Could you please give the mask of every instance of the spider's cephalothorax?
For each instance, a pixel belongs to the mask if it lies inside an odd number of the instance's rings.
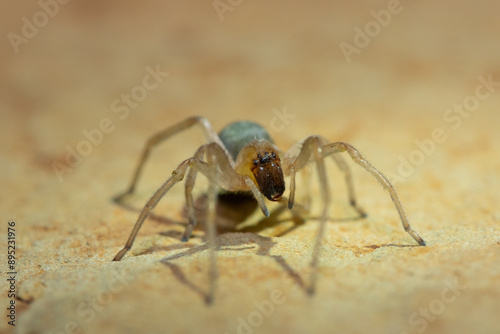
[[[260,125],[256,123],[247,121],[240,121],[229,124],[218,134],[221,140],[236,163],[235,170],[240,174],[249,176],[259,188],[262,194],[271,201],[279,201],[285,189],[285,183],[279,155],[279,150],[274,144],[268,132]]]

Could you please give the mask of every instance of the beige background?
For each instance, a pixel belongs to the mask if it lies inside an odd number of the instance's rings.
[[[1,172],[0,210],[3,224],[0,241],[5,257],[7,221],[15,221],[18,262],[17,333],[494,333],[500,326],[500,243],[498,197],[500,171],[498,117],[500,86],[482,87],[479,77],[500,82],[499,6],[497,2],[437,1],[403,1],[384,28],[377,24],[370,11],[388,10],[388,1],[252,1],[237,2],[220,17],[210,1],[74,1],[51,8],[54,14],[45,25],[38,2],[2,3],[0,88]],[[154,216],[147,221],[134,246],[121,263],[110,261],[126,240],[144,202],[182,160],[191,156],[204,138],[195,128],[162,145],[155,153],[129,209],[113,204],[110,198],[126,188],[142,147],[149,136],[189,115],[204,115],[218,130],[234,120],[249,119],[265,125],[283,150],[309,134],[321,134],[333,141],[346,140],[358,148],[373,164],[393,178],[412,225],[429,244],[420,248],[404,231],[388,194],[363,169],[353,166],[359,202],[370,216],[359,221],[348,206],[341,174],[329,163],[334,199],[321,254],[316,296],[310,297],[304,292],[321,199],[315,182],[309,190],[299,183],[299,199],[310,190],[313,200],[312,219],[294,229],[287,211],[266,222],[258,211],[236,230],[219,237],[217,290],[214,305],[206,307],[208,256],[201,227],[186,245],[178,241],[184,225],[182,186],[175,187],[159,205]],[[82,131],[96,129],[103,119],[109,119],[113,127],[81,162],[58,179],[52,163],[65,164],[67,148],[74,149],[86,139]],[[121,95],[139,91],[148,68],[157,68],[170,74],[126,115],[114,112]],[[347,61],[340,48],[341,42],[355,45],[356,27],[363,29],[373,27],[371,40]],[[15,48],[9,41],[9,33],[22,34],[24,18],[32,23],[34,15],[41,23],[38,31]],[[464,117],[449,109],[461,104],[477,102]],[[295,117],[283,121],[275,116],[284,110]],[[0,332],[11,330],[2,316]],[[427,143],[428,154],[422,153],[417,143]],[[441,132],[440,140],[431,142],[433,132]],[[1,294],[1,307],[7,307],[6,293]],[[199,195],[206,189],[200,176]],[[479,88],[480,100],[473,97]]]

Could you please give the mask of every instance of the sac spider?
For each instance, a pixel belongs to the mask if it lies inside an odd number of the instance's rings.
[[[253,122],[241,121],[229,124],[218,135],[205,117],[191,117],[158,133],[149,139],[144,149],[128,190],[114,199],[121,203],[125,197],[133,193],[142,170],[152,148],[174,135],[195,125],[199,125],[207,138],[207,143],[199,147],[192,157],[181,162],[171,175],[145,205],[123,249],[118,252],[112,261],[120,261],[132,246],[137,234],[148,215],[166,193],[187,175],[185,185],[185,194],[188,222],[181,240],[186,242],[190,237],[196,222],[192,192],[197,173],[201,173],[209,179],[206,231],[210,253],[210,286],[206,299],[207,303],[211,303],[215,287],[216,268],[215,247],[215,230],[217,186],[227,192],[252,194],[265,216],[269,217],[265,199],[286,204],[290,210],[294,207],[296,173],[311,162],[315,162],[320,184],[322,204],[322,209],[314,248],[312,256],[308,293],[313,294],[315,286],[318,258],[330,201],[330,194],[324,159],[330,155],[345,176],[351,206],[364,218],[365,213],[357,204],[350,169],[341,156],[335,153],[347,152],[353,160],[376,178],[389,193],[399,214],[404,228],[420,246],[426,246],[425,242],[418,233],[411,228],[395,189],[387,178],[367,161],[353,146],[343,142],[328,143],[325,138],[313,134],[297,144],[300,148],[299,153],[294,155],[293,148],[284,153],[275,145],[267,131],[261,126]],[[290,176],[290,187],[288,199],[283,195],[285,189],[284,176]]]

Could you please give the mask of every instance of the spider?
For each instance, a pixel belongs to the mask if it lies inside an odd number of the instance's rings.
[[[186,119],[156,134],[149,139],[143,151],[128,190],[114,199],[120,204],[129,195],[133,193],[145,163],[153,147],[174,135],[196,125],[200,126],[208,141],[197,149],[194,156],[181,162],[171,175],[146,203],[124,247],[116,255],[112,261],[120,261],[132,246],[137,234],[148,215],[167,192],[177,183],[185,178],[185,194],[188,223],[181,239],[186,242],[190,237],[196,222],[192,192],[197,173],[201,173],[209,179],[206,230],[210,254],[209,274],[210,278],[210,286],[206,299],[207,303],[211,302],[215,287],[216,267],[215,260],[215,208],[219,186],[224,192],[252,194],[264,215],[269,218],[269,213],[265,199],[287,205],[289,209],[293,209],[296,188],[295,181],[296,173],[310,163],[315,163],[320,184],[322,205],[315,245],[313,250],[308,290],[309,294],[314,294],[318,259],[330,202],[330,194],[325,165],[325,158],[331,156],[345,176],[350,204],[362,217],[366,216],[364,212],[357,204],[350,169],[341,156],[335,153],[347,152],[353,160],[376,178],[389,193],[395,205],[404,228],[420,246],[426,246],[425,242],[418,233],[411,228],[399,198],[395,189],[388,179],[365,159],[356,148],[344,142],[328,143],[326,139],[316,135],[309,136],[293,147],[299,147],[298,154],[293,148],[283,153],[273,142],[268,132],[260,125],[247,121],[240,121],[229,124],[217,134],[205,117],[194,116]],[[289,197],[285,198],[285,175],[290,178]]]

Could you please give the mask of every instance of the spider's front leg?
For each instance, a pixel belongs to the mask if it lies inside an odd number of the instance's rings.
[[[225,189],[230,191],[247,190],[244,179],[238,174],[234,170],[223,148],[219,145],[215,143],[211,143],[201,146],[197,152],[197,156],[188,159],[182,162],[174,171],[171,176],[155,193],[148,201],[144,207],[123,249],[115,256],[114,261],[119,261],[131,247],[144,221],[160,200],[175,184],[183,179],[188,169],[203,173],[209,180],[213,180]],[[203,161],[199,157],[206,151],[213,156],[217,157],[211,160],[211,164]],[[188,187],[192,187],[191,181],[193,183],[195,174],[191,174]],[[211,169],[215,164],[215,172]]]
[[[351,171],[344,159],[339,155],[331,155],[331,157],[339,169],[344,175],[345,183],[346,183],[349,202],[351,206],[358,214],[361,219],[367,216],[366,212],[358,205],[355,193],[354,184]],[[295,174],[299,169],[306,171],[303,167],[311,162],[306,159],[302,161],[296,161],[297,157],[295,155],[295,147],[292,147],[285,155],[285,161],[289,164],[288,173],[290,176],[290,194],[288,204],[288,206],[291,210],[294,206],[295,190]],[[318,136],[312,136],[318,138],[319,142],[323,145],[327,143],[325,138]],[[310,199],[309,191],[306,191],[307,198],[306,199],[306,207],[309,207]],[[307,138],[305,140],[296,144],[296,147],[300,147],[302,150]],[[309,185],[311,181],[307,180],[306,184]],[[325,158],[328,154],[324,154]],[[295,162],[292,165],[291,162]]]
[[[343,174],[344,174],[345,182],[347,186],[348,196],[350,205],[354,208],[359,215],[360,218],[363,218],[367,216],[366,212],[357,204],[357,201],[354,188],[354,184],[351,171],[349,167],[345,161],[340,155],[332,154],[331,156]]]
[[[221,176],[218,182],[224,189],[235,192],[250,190],[257,202],[263,213],[267,218],[270,215],[263,196],[259,189],[250,178],[240,175],[235,172],[233,163],[228,158],[224,151],[220,147],[219,145],[211,144],[213,146],[211,149],[216,158],[214,164],[218,166],[221,172]],[[197,173],[197,169],[190,169],[187,176],[185,186],[186,208],[188,219],[188,223],[182,237],[181,241],[185,242],[188,241],[196,224],[196,215],[192,193]],[[197,150],[194,157],[201,160],[207,149],[211,145],[204,145]]]
[[[188,220],[188,224],[185,229],[181,241],[185,242],[188,241],[196,224],[196,217],[192,192],[196,178],[197,172],[195,168],[190,169],[186,178],[185,185],[185,190],[186,208]],[[206,145],[204,145],[195,152],[194,158],[202,160],[206,150]]]
[[[400,216],[404,228],[420,246],[426,246],[425,242],[419,234],[411,228],[400,200],[395,189],[386,176],[385,176],[373,166],[352,146],[346,143],[340,142],[325,145],[325,140],[317,136],[312,136],[305,139],[299,153],[296,157],[292,156],[291,150],[285,154],[285,171],[290,177],[290,184],[289,207],[292,208],[294,203],[295,187],[295,176],[297,172],[310,162],[311,155],[317,166],[323,202],[323,210],[320,219],[320,224],[317,235],[311,263],[311,276],[309,290],[310,294],[314,292],[318,260],[321,243],[327,217],[330,194],[324,162],[324,158],[335,153],[347,152],[354,161],[375,177],[390,194]],[[351,205],[363,216],[365,212],[357,206],[354,194],[354,190],[350,173],[344,161],[337,158],[335,160],[341,170],[345,173]]]
[[[177,183],[182,180],[187,172],[186,196],[188,203],[192,207],[192,197],[191,193],[197,172],[200,172],[207,177],[209,181],[208,198],[208,205],[206,225],[206,233],[209,245],[210,257],[209,280],[210,284],[206,299],[208,305],[212,302],[215,289],[215,280],[217,275],[215,251],[216,245],[216,234],[215,221],[217,197],[217,185],[229,191],[246,191],[251,190],[265,214],[269,215],[263,196],[259,191],[256,185],[246,176],[242,176],[235,171],[232,162],[228,157],[224,148],[216,143],[210,143],[199,148],[194,157],[188,159],[182,162],[172,174],[172,176],[162,185],[145,205],[123,249],[118,252],[112,261],[120,261],[132,246],[139,231],[148,215],[154,208],[162,197]],[[194,220],[191,220],[186,230],[185,236],[191,233]],[[206,162],[201,159],[205,153],[207,157]]]
[[[186,171],[189,166],[196,162],[196,161],[193,157],[182,162],[176,169],[172,174],[172,175],[155,193],[148,201],[141,212],[127,241],[123,249],[119,251],[113,259],[113,261],[120,261],[123,257],[131,248],[139,231],[148,215],[156,206],[162,197],[170,190],[173,185],[182,180]]]
[[[386,176],[379,171],[364,158],[358,150],[351,145],[343,142],[338,142],[329,144],[323,146],[324,156],[340,152],[347,152],[354,161],[375,177],[384,188],[384,189],[388,191],[395,205],[400,216],[401,221],[404,228],[420,246],[425,246],[426,244],[422,237],[414,230],[411,227],[404,210],[398,195],[394,187]]]
[[[330,201],[330,191],[327,179],[327,175],[324,160],[324,155],[322,150],[323,138],[316,136],[309,136],[304,142],[298,155],[293,158],[289,157],[284,161],[286,162],[285,169],[286,174],[290,175],[290,183],[289,208],[293,208],[295,191],[295,178],[296,172],[300,170],[310,162],[311,155],[316,164],[320,184],[322,203],[322,210],[320,218],[320,222],[316,237],[316,240],[312,256],[310,267],[310,278],[307,290],[309,294],[313,294],[315,290],[318,260],[321,247],[322,238],[324,233],[326,222],[328,218],[328,212]],[[284,156],[290,156],[289,151]]]
[[[219,155],[216,148],[217,144],[212,145],[207,145],[207,161],[209,168],[209,173],[208,177],[209,181],[208,192],[208,206],[206,224],[205,229],[208,241],[209,249],[209,288],[205,300],[206,304],[211,304],[213,301],[213,297],[215,292],[217,272],[216,263],[216,216],[217,194],[217,184],[216,179],[218,162],[217,157]],[[225,153],[221,155],[225,157]]]

